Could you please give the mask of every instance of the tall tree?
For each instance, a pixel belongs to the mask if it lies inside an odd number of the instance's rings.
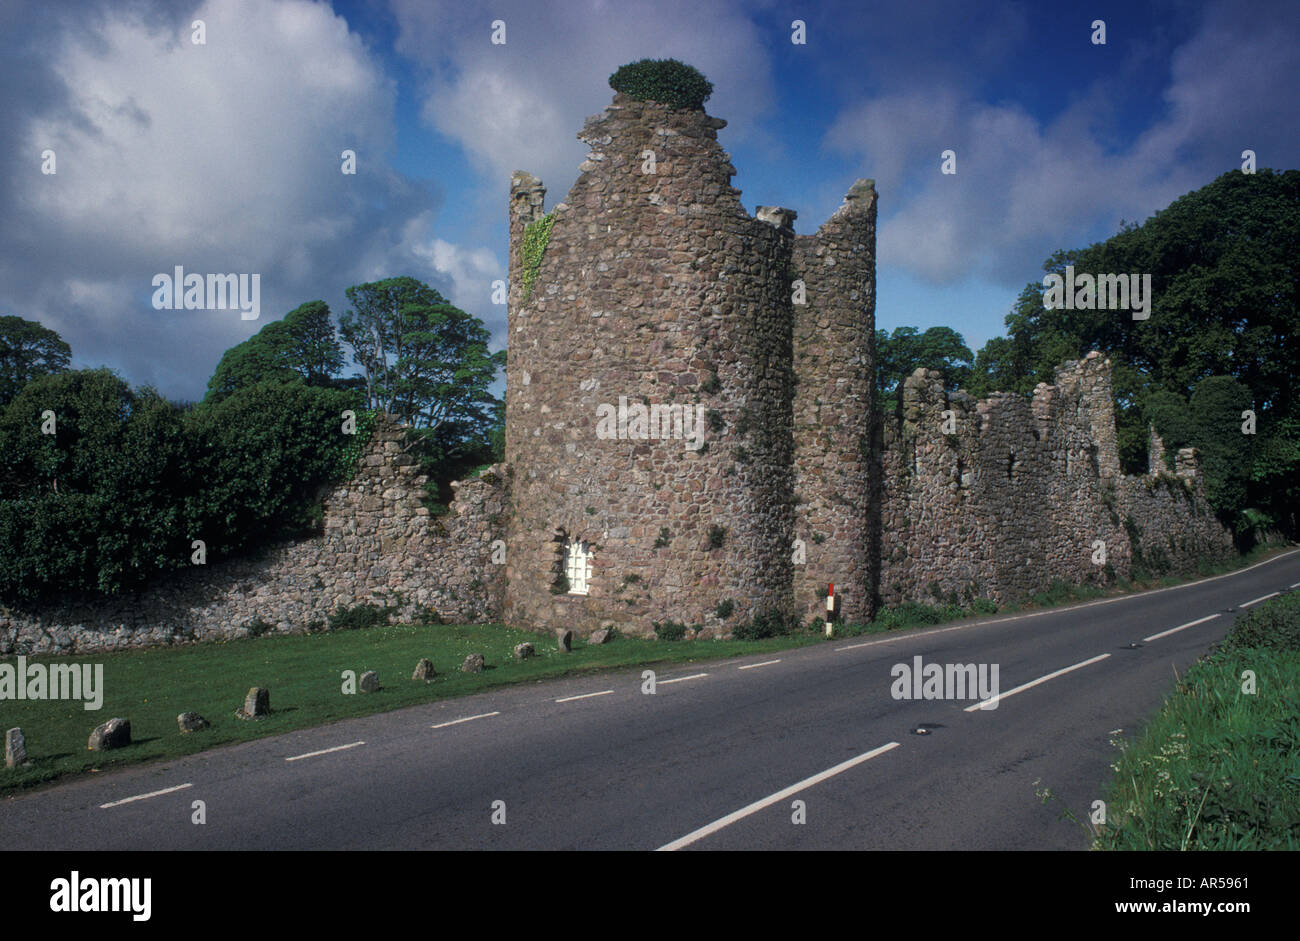
[[[321,301],[313,301],[299,306],[280,320],[269,323],[247,340],[227,350],[210,379],[205,403],[212,405],[237,391],[264,381],[285,382],[301,381],[312,386],[331,387],[343,364],[343,354],[332,322],[328,305]]]
[[[13,316],[1,316],[0,321],[0,407],[10,402],[27,383],[40,376],[66,371],[70,365],[71,347],[54,331],[36,322]]]
[[[876,375],[882,410],[888,411],[894,407],[900,384],[918,368],[935,369],[943,374],[946,388],[951,391],[966,384],[970,376],[974,356],[960,334],[945,325],[932,327],[921,333],[915,327],[903,326],[891,332],[882,328],[876,331]]]
[[[974,387],[995,385],[1024,393],[1040,381],[1051,381],[1056,364],[1098,348],[1113,360],[1120,459],[1129,473],[1145,470],[1149,401],[1161,390],[1189,401],[1202,381],[1215,376],[1229,377],[1245,388],[1258,421],[1255,441],[1238,453],[1238,465],[1248,469],[1246,502],[1295,530],[1294,497],[1300,477],[1300,446],[1290,438],[1300,426],[1300,398],[1294,390],[1300,367],[1300,171],[1259,170],[1255,175],[1232,171],[1178,200],[1140,225],[1124,224],[1114,237],[1080,250],[1057,252],[1044,263],[1044,273],[1063,273],[1068,264],[1078,273],[1150,275],[1153,296],[1148,320],[1133,320],[1131,310],[1045,309],[1042,283],[1029,283],[1006,319],[1009,336],[992,341],[977,355]],[[1205,429],[1209,420],[1195,412],[1227,398],[1206,394],[1189,406],[1192,425]],[[1211,469],[1207,468],[1207,486],[1223,496],[1222,507],[1236,505],[1236,483],[1226,480],[1210,484]],[[1267,461],[1267,467],[1251,467],[1252,460]]]
[[[497,401],[488,390],[505,361],[505,352],[489,353],[490,334],[478,319],[451,305],[434,289],[413,278],[401,277],[349,287],[346,293],[353,307],[340,318],[340,331],[362,371],[369,407],[382,409],[421,430],[434,433],[447,424],[461,428],[466,435],[486,433],[492,422]]]
[[[290,340],[284,354],[288,367],[300,373],[309,385],[328,386],[343,368],[343,355],[335,328],[330,318],[330,309],[325,302],[318,300],[303,304],[285,316],[282,322]]]

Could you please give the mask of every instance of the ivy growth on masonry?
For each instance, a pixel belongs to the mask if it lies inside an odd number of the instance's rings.
[[[677,110],[703,110],[703,104],[711,95],[714,86],[698,70],[675,59],[657,60],[643,59],[619,68],[609,79],[610,87],[637,100],[649,100],[664,103]]]
[[[348,436],[347,444],[331,446],[338,454],[336,467],[335,480],[351,480],[359,469],[361,457],[371,439],[377,422],[378,412],[372,409],[356,410],[356,434]]]
[[[555,209],[525,226],[521,246],[522,272],[522,303],[527,303],[530,297],[535,279],[540,267],[548,243],[555,217]]]

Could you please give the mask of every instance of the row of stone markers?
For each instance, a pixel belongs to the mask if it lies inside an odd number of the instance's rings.
[[[115,717],[96,727],[89,736],[88,749],[94,751],[117,749],[131,744],[131,727],[129,719]],[[261,687],[251,687],[248,692],[243,705],[234,715],[241,720],[255,720],[270,714],[269,689]],[[24,735],[20,727],[7,730],[5,741],[5,767],[10,768],[30,766]],[[191,733],[208,728],[211,724],[197,712],[185,712],[176,717],[180,733]],[[437,676],[433,664],[428,658],[421,658],[416,666],[411,679],[429,682]],[[466,673],[481,673],[486,667],[485,655],[477,653],[467,656],[460,670]],[[376,671],[366,671],[359,678],[358,685],[362,692],[378,692],[381,688]],[[557,650],[566,653],[571,652],[573,636],[572,630],[556,629]],[[533,643],[525,642],[517,645],[513,651],[514,659],[523,660],[536,656]],[[588,645],[601,645],[609,640],[608,630],[598,630],[588,637]]]
[[[485,655],[476,653],[467,656],[461,668],[462,673],[480,673],[486,668]],[[436,675],[432,662],[426,658],[422,658],[417,664],[412,679],[428,681],[432,680]],[[556,629],[556,636],[558,650],[565,653],[571,652],[573,636],[572,630]],[[523,660],[535,656],[535,646],[529,642],[524,642],[515,646],[513,653],[514,659]],[[377,677],[372,671],[362,675],[359,682],[363,691],[373,691],[379,688]],[[606,643],[609,638],[609,630],[598,630],[589,637],[587,645],[598,645]],[[366,689],[366,677],[373,677],[374,689]]]
[[[91,733],[88,740],[88,750],[103,751],[121,748],[132,743],[130,719],[114,717],[96,727]],[[7,730],[5,742],[5,764],[6,768],[29,767],[32,763],[27,756],[25,737],[20,727]],[[256,719],[270,714],[268,689],[254,686],[249,690],[242,707],[234,715],[241,719]],[[189,733],[208,728],[210,724],[203,716],[195,712],[185,712],[176,717],[180,733]]]

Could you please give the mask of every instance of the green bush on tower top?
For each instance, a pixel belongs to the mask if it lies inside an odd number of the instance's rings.
[[[714,86],[698,70],[675,59],[659,60],[643,59],[619,68],[608,80],[614,90],[639,100],[652,100],[666,104],[675,109],[703,109],[703,104],[711,95]]]

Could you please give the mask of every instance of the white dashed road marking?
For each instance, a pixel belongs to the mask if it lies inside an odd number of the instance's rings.
[[[1103,654],[1098,656],[1056,671],[1003,693],[997,695],[968,707],[964,711],[970,712],[978,710],[992,708],[1002,700],[1065,674],[1108,658],[1111,654]]]
[[[775,659],[758,663],[743,665],[737,668],[741,670],[744,670],[756,668],[774,664],[781,662],[781,659]]]
[[[590,693],[556,699],[555,703],[563,703],[578,700],[605,695],[613,693],[613,690],[605,690],[603,691]]]
[[[1216,613],[1162,632],[1157,633],[1144,638],[1144,642],[1149,642],[1206,622],[1217,618],[1221,615]]]
[[[174,792],[192,787],[192,782],[140,795],[134,796],[100,805],[100,809],[105,809]]]
[[[1281,593],[1276,591],[1271,593],[1241,604],[1239,607],[1243,608],[1247,608],[1253,605],[1268,599],[1278,596]]]
[[[750,804],[744,807],[659,848],[660,851],[674,851],[697,841],[737,821],[784,799],[802,790],[806,789],[899,746],[899,742],[890,742],[803,780],[768,797]]]
[[[436,729],[442,728],[482,718],[490,717],[499,715],[500,711],[496,711],[488,713],[465,717],[431,726],[431,728]]]
[[[710,675],[706,672],[699,673],[687,676],[664,680],[659,680],[657,685],[666,685],[703,677]]]
[[[287,757],[283,760],[289,762],[322,755],[358,747],[367,744],[363,741],[359,741],[353,743],[320,750],[295,756]]]

